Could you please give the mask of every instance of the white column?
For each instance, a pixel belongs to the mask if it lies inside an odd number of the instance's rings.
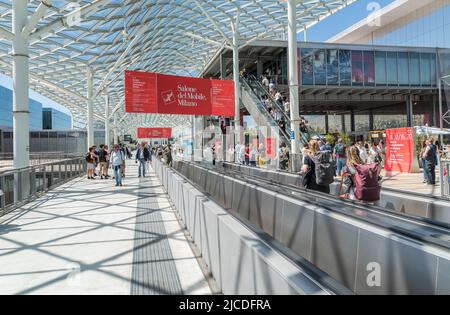
[[[299,134],[299,94],[297,60],[297,38],[296,15],[296,0],[288,0],[288,48],[289,80],[289,89],[290,99],[289,97],[290,106],[291,132],[295,134],[295,139],[291,141],[292,171],[298,171],[297,159],[299,160],[300,149],[299,142],[300,135]]]
[[[239,42],[238,25],[236,24],[233,30],[233,79],[235,83],[235,118],[234,116],[235,124],[235,144],[240,142],[240,135],[241,131],[240,124],[240,83],[239,78],[240,80],[239,56]]]
[[[192,143],[191,147],[192,147],[191,157],[191,161],[194,162],[195,160],[195,153],[194,155],[195,149],[195,115],[192,115],[191,118],[191,135]]]
[[[117,113],[116,113],[113,115],[114,123],[113,136],[114,138],[112,142],[113,145],[119,143],[117,142],[118,134],[118,129],[117,124],[118,122],[117,117]]]
[[[109,147],[111,146],[110,139],[110,135],[109,116],[109,96],[107,93],[105,96],[105,144]]]
[[[14,140],[13,144],[14,158],[14,168],[21,168],[29,166],[29,54],[29,37],[21,32],[27,24],[27,0],[12,1],[13,11],[13,26],[14,36],[12,57],[13,55],[13,88],[14,92],[13,97],[13,130]]]
[[[91,68],[88,68],[87,73],[87,138],[88,148],[94,145],[94,128],[93,123],[94,125],[93,118],[93,73]]]

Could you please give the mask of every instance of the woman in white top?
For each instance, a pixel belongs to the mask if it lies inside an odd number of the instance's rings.
[[[380,153],[379,149],[375,143],[373,143],[369,151],[368,162],[370,164],[375,163],[379,161],[379,157]]]

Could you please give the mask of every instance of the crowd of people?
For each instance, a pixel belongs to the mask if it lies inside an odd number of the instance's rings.
[[[87,165],[87,178],[90,180],[94,180],[97,176],[102,180],[111,178],[109,174],[109,169],[113,169],[113,179],[115,179],[115,186],[123,186],[123,178],[125,178],[126,172],[126,159],[132,159],[132,153],[129,147],[123,144],[115,144],[111,150],[107,145],[102,144],[98,148],[95,145],[89,148],[89,151],[85,157]],[[170,167],[172,163],[172,152],[171,145],[161,146],[161,145],[153,147],[148,142],[142,142],[138,145],[135,157],[135,163],[138,164],[138,177],[145,177],[145,176],[149,169],[149,165],[152,160],[152,156],[156,156],[161,159],[163,159]]]
[[[125,145],[115,144],[111,151],[108,146],[103,144],[98,147],[94,145],[89,150],[85,158],[87,163],[87,178],[90,180],[94,180],[96,176],[101,178],[102,180],[111,178],[108,173],[109,168],[114,169],[114,175],[113,177],[116,181],[116,186],[122,186],[122,178],[125,177],[125,159],[131,159],[132,155],[130,149]]]
[[[342,138],[338,140],[334,148],[324,140],[318,139],[312,139],[304,149],[302,173],[303,177],[303,184],[305,188],[325,193],[330,193],[330,186],[335,180],[335,176],[338,175],[341,181],[338,194],[342,198],[362,201],[364,202],[375,203],[379,201],[381,189],[381,178],[380,173],[382,169],[385,153],[385,147],[383,142],[368,144],[361,141],[349,146],[344,145]]]

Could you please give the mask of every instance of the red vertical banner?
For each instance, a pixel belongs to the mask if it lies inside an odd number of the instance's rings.
[[[415,151],[414,132],[414,128],[399,128],[397,129],[390,129],[386,130],[386,160],[385,167],[386,171],[392,171],[406,173],[411,173],[413,164]]]
[[[211,114],[214,116],[226,116],[231,117],[235,115],[235,107],[230,105],[234,103],[235,98],[234,81],[218,80],[210,80],[211,88]]]
[[[171,138],[171,134],[172,130],[171,128],[138,128],[138,138],[151,138],[155,139],[162,138]]]
[[[125,88],[126,112],[135,113],[148,113],[157,112],[158,108],[157,97],[157,75],[153,73],[149,73],[133,71],[127,71],[125,74]]]
[[[276,139],[274,138],[266,138],[266,156],[272,158],[276,157],[277,150],[276,143]]]

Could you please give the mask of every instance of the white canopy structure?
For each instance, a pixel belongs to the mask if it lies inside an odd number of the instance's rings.
[[[28,110],[28,87],[67,107],[72,112],[75,124],[87,127],[89,143],[93,141],[93,128],[94,120],[104,123],[107,132],[112,119],[116,128],[129,132],[140,126],[171,126],[190,125],[185,116],[129,114],[124,112],[124,73],[126,69],[195,76],[201,71],[222,47],[233,49],[238,61],[237,50],[256,39],[287,38],[289,33],[305,30],[325,18],[357,0],[126,0],[100,0],[86,1],[50,0],[0,0],[0,71],[14,78],[15,90],[14,120],[16,125],[26,125]],[[28,151],[28,130],[15,130],[15,156],[21,156]],[[15,163],[16,167],[26,165],[26,160]],[[297,38],[291,35],[289,41]]]

